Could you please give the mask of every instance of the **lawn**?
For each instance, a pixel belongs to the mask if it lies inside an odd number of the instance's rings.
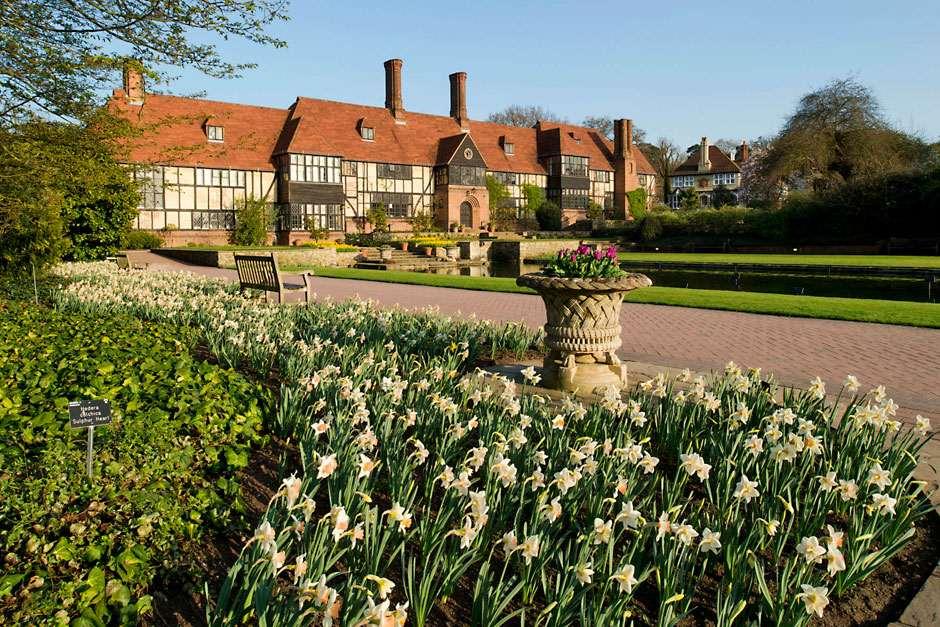
[[[862,266],[885,267],[940,268],[940,256],[886,255],[824,255],[802,254],[733,254],[711,253],[671,253],[643,252],[637,253],[621,252],[618,258],[624,262],[659,262],[715,264],[764,264],[773,265],[782,264],[803,265]]]
[[[868,299],[836,298],[788,295],[746,292],[659,287],[651,287],[629,293],[626,297],[626,302],[703,308],[789,316],[869,322],[940,328],[940,304]],[[498,292],[533,293],[528,289],[517,286],[514,279],[497,277],[476,277],[397,271],[368,270],[345,268],[318,267],[313,270],[317,276],[443,287]]]
[[[794,265],[872,267],[895,268],[940,268],[940,256],[892,255],[849,255],[795,254],[694,253],[627,252],[622,252],[617,255],[622,262],[648,263],[653,262],[674,263],[713,264]],[[541,260],[550,260],[554,255],[546,255],[535,258]]]

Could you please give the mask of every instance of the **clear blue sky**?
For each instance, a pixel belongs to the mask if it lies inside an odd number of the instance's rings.
[[[891,122],[936,141],[940,134],[940,0],[874,2],[866,0],[661,2],[399,2],[319,2],[293,0],[289,22],[276,24],[271,32],[289,43],[286,49],[261,48],[241,42],[226,42],[220,47],[231,59],[259,64],[239,79],[213,80],[185,71],[171,89],[179,93],[203,91],[212,99],[285,107],[300,95],[382,106],[384,99],[383,61],[396,56],[404,59],[403,90],[406,110],[448,114],[448,73],[460,70],[468,72],[468,104],[471,117],[478,120],[510,104],[540,104],[577,123],[587,115],[630,117],[654,139],[663,134],[685,147],[704,135],[714,138],[747,138],[774,133],[802,95],[834,78],[852,75],[873,89]]]

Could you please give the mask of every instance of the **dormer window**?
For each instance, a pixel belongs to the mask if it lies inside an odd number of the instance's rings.
[[[580,144],[581,142],[580,136],[574,132],[569,132],[569,136],[573,139],[576,144]]]
[[[206,125],[206,132],[208,141],[213,142],[218,142],[220,143],[224,141],[224,127],[216,125]]]
[[[514,143],[508,140],[507,136],[500,136],[500,143],[503,148],[505,155],[510,156],[514,155]]]
[[[366,141],[374,141],[374,127],[369,124],[366,118],[360,118],[357,123],[357,128],[361,138]]]

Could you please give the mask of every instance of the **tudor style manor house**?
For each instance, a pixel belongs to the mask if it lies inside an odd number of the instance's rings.
[[[285,244],[306,240],[313,229],[328,231],[330,237],[370,228],[366,218],[371,207],[384,207],[392,230],[411,230],[411,217],[428,213],[439,228],[487,229],[490,221],[486,175],[493,175],[507,186],[511,206],[522,207],[524,184],[544,188],[547,198],[562,208],[563,224],[570,225],[585,217],[590,202],[601,204],[614,219],[629,216],[626,193],[642,185],[655,190],[654,169],[633,142],[631,120],[616,120],[613,143],[590,128],[541,120],[529,129],[469,119],[467,108],[467,74],[461,71],[450,75],[450,116],[408,112],[403,105],[401,59],[385,61],[385,108],[300,97],[287,110],[146,93],[141,73],[126,68],[123,89],[115,89],[108,106],[136,123],[142,134],[130,144],[128,158],[143,181],[143,198],[135,228],[161,231],[168,243],[225,243],[234,225],[236,203],[250,197],[267,199],[276,209],[278,242]]]

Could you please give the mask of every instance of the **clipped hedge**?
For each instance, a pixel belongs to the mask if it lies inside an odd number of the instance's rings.
[[[249,448],[259,442],[263,408],[269,402],[266,390],[234,371],[193,358],[194,334],[185,328],[143,322],[131,317],[88,317],[0,299],[0,550],[4,556],[0,571],[0,624],[32,624],[48,620],[76,625],[133,624],[150,611],[149,585],[155,577],[183,578],[197,572],[192,551],[204,532],[229,527],[243,508],[234,472],[248,464]],[[66,404],[73,399],[110,399],[115,419],[111,425],[96,429],[94,479],[85,477],[85,430],[70,429]]]

